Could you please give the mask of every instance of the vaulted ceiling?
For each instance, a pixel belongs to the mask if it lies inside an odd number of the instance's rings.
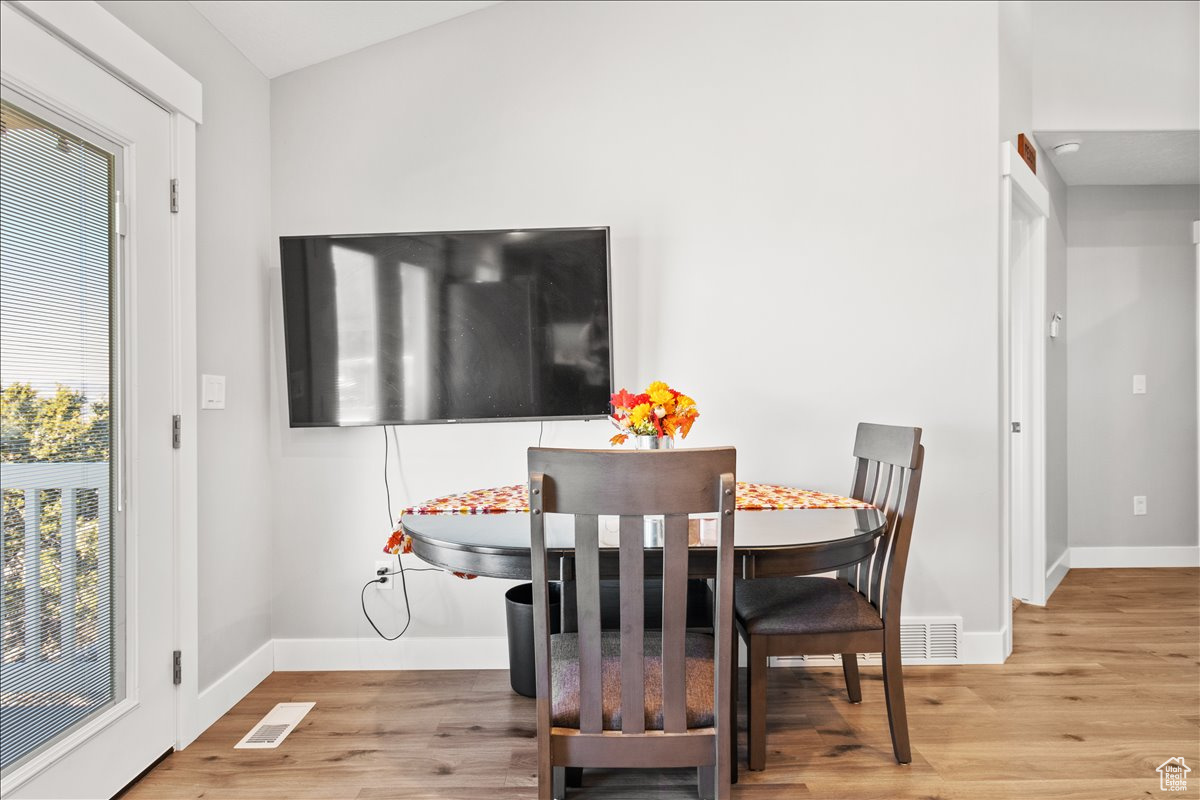
[[[278,2],[271,0],[191,0],[192,5],[268,77],[272,78],[494,5],[498,0],[471,1],[455,0],[406,0],[402,2],[382,2],[367,0],[308,0],[304,2]]]

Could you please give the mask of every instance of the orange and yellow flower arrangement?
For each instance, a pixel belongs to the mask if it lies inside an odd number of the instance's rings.
[[[620,432],[609,439],[612,445],[624,444],[630,435],[674,438],[677,432],[682,438],[686,438],[699,412],[693,399],[673,389],[664,382],[657,381],[650,384],[642,394],[632,394],[623,388],[611,396],[613,411],[610,419]]]

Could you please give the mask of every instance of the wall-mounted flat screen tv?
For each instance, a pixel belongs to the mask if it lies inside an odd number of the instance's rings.
[[[596,418],[606,415],[612,381],[608,228],[587,228],[360,235],[293,236],[280,239],[288,399],[292,427],[386,425],[413,423]]]

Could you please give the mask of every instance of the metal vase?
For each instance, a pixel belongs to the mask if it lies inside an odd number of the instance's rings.
[[[674,448],[674,438],[667,436],[660,437],[655,436],[638,435],[634,437],[636,450],[668,450]]]

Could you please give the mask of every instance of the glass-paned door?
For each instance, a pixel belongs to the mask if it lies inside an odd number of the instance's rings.
[[[125,683],[119,678],[124,649],[117,638],[121,591],[115,590],[114,565],[120,563],[119,515],[113,497],[117,385],[114,379],[114,306],[117,251],[116,215],[120,149],[32,104],[0,103],[0,422],[0,485],[3,494],[2,597],[0,604],[0,767],[6,771],[121,699]]]
[[[190,481],[192,441],[172,447],[171,419],[187,410],[180,373],[190,324],[182,305],[190,294],[190,276],[177,254],[191,235],[190,215],[172,213],[168,190],[175,175],[174,147],[190,152],[192,131],[187,125],[10,3],[0,3],[0,51],[5,61],[0,90],[3,131],[0,135],[0,483],[4,504],[0,583],[0,718],[4,800],[90,800],[113,796],[177,743],[180,719],[172,651],[181,652],[176,611],[186,595],[176,584],[179,519],[178,487]]]

